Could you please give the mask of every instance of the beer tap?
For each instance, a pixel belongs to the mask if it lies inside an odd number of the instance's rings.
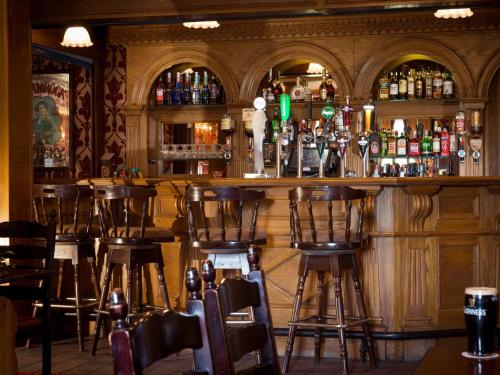
[[[319,126],[315,130],[314,139],[319,156],[319,177],[322,178],[324,177],[324,172],[323,153],[326,146],[332,139],[333,132],[330,131],[331,125],[331,120],[334,115],[334,110],[331,106],[331,100],[327,100],[326,106],[322,109],[322,116],[325,121],[324,125],[320,122]]]
[[[361,117],[359,121],[360,125],[360,131],[358,134],[358,139],[357,141],[360,154],[363,164],[363,178],[366,178],[368,175],[368,152],[367,152],[370,134],[375,128],[375,107],[373,103],[371,97],[368,102],[363,107],[363,112]]]
[[[303,178],[303,156],[304,144],[310,145],[314,140],[314,136],[312,132],[312,101],[308,99],[307,104],[307,119],[302,121],[300,125],[297,137],[296,156],[297,154],[297,178]]]
[[[276,142],[276,178],[282,178],[282,168],[281,164],[282,160],[282,146],[287,146],[289,141],[288,136],[289,138],[288,126],[287,122],[290,117],[290,96],[286,94],[280,94],[280,106],[282,126],[282,132],[278,136]]]
[[[466,154],[465,147],[465,132],[466,134],[465,125],[465,113],[459,109],[455,116],[455,121],[456,129],[458,140],[458,147],[457,154],[459,158],[460,164],[464,164]]]
[[[480,159],[480,155],[481,157],[480,151],[482,147],[482,125],[481,112],[478,110],[474,110],[472,113],[470,132],[471,136],[469,143],[472,150],[472,156],[475,164],[479,165]]]
[[[255,172],[257,176],[264,176],[264,166],[263,149],[263,145],[265,129],[267,118],[265,110],[266,106],[266,102],[264,98],[258,96],[254,101],[255,110],[252,116],[252,127],[254,138],[254,158]]]

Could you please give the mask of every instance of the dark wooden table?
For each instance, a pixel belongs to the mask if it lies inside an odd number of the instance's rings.
[[[43,330],[42,353],[43,362],[42,365],[42,375],[51,375],[51,340],[50,315],[49,311],[50,303],[49,288],[45,288],[45,291],[43,299]],[[49,270],[34,268],[14,268],[8,267],[7,269],[3,269],[0,273],[0,284],[4,284],[16,282],[24,280],[43,280],[47,283],[49,282],[50,276],[53,272]]]
[[[434,347],[427,352],[422,361],[416,370],[414,375],[432,375],[436,374],[469,375],[500,375],[500,358],[489,360],[478,360],[466,358],[461,355],[461,351],[455,349],[451,349],[439,347]]]

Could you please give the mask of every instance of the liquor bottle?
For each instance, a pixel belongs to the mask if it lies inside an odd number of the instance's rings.
[[[209,91],[209,103],[212,104],[217,104],[218,90],[218,83],[215,77],[216,76],[212,74],[212,77],[210,82]]]
[[[217,103],[218,104],[225,104],[226,102],[225,92],[224,87],[222,83],[223,82],[219,82],[218,90]]]
[[[389,98],[389,80],[387,76],[383,70],[381,76],[379,80],[379,84],[378,99],[381,100],[388,100]]]
[[[430,67],[428,67],[426,72],[425,73],[425,98],[427,99],[431,99],[433,95],[432,79],[433,77],[432,72]]]
[[[326,79],[326,71],[327,70],[323,69],[322,76],[322,81],[319,87],[320,99],[322,101],[326,101],[328,97],[328,91]]]
[[[201,98],[202,104],[209,104],[210,98],[209,87],[208,76],[208,72],[206,71],[204,71],[203,88],[202,86]]]
[[[423,156],[428,156],[432,155],[432,139],[430,135],[430,131],[428,130],[427,130],[422,140],[421,148],[421,152]]]
[[[388,145],[387,152],[387,156],[390,157],[394,157],[396,156],[397,148],[397,140],[395,134],[389,130],[389,133],[387,141]]]
[[[407,78],[407,98],[410,99],[414,99],[415,97],[415,69],[411,68],[409,74]]]
[[[370,134],[369,141],[369,152],[370,158],[379,158],[381,155],[381,149],[380,138],[376,131]]]
[[[184,104],[191,104],[192,93],[191,86],[191,77],[190,73],[186,72],[185,77],[184,85],[183,90],[184,90],[183,94]]]
[[[172,97],[173,93],[172,86],[172,81],[171,72],[167,72],[167,79],[166,88],[164,93],[163,104],[166,105],[172,105]]]
[[[269,71],[268,84],[266,90],[266,94],[265,98],[267,103],[274,103],[276,102],[275,98],[273,81],[272,72],[272,67]]]
[[[308,81],[306,80],[304,80],[304,88],[306,97],[305,100],[308,103],[312,103],[312,92],[308,85]]]
[[[380,136],[380,156],[382,157],[386,157],[388,154],[388,135],[385,129],[381,129]]]
[[[155,92],[155,104],[158,105],[162,105],[164,104],[164,100],[165,86],[163,80],[163,73],[161,73],[158,78],[158,79]]]
[[[399,74],[398,85],[398,98],[404,100],[408,98],[408,81],[406,76],[406,72],[403,68]]]
[[[292,88],[290,95],[290,98],[292,102],[305,102],[306,96],[305,89],[301,84],[301,77],[297,77],[296,85]]]
[[[440,156],[441,146],[441,138],[439,126],[437,120],[435,120],[434,123],[434,127],[432,137],[432,154],[436,156]]]
[[[353,108],[350,104],[350,97],[346,95],[345,100],[346,98],[346,104],[341,108],[342,112],[343,128],[343,130],[348,131],[351,129]]]
[[[456,131],[458,135],[464,134],[466,130],[465,125],[465,112],[461,110],[459,110],[458,112],[457,110],[455,117]]]
[[[443,95],[443,77],[442,77],[440,68],[437,68],[433,75],[432,82],[433,89],[432,90],[434,99],[441,99]]]
[[[440,136],[441,136],[441,148],[440,155],[443,156],[450,156],[450,135],[448,131],[448,127],[447,126],[443,126]]]
[[[182,98],[183,94],[181,78],[181,74],[182,73],[178,72],[176,74],[176,79],[174,93],[174,101],[173,99],[174,104],[178,105],[182,104]]]
[[[454,97],[454,83],[452,74],[447,70],[446,69],[443,75],[443,97],[446,99],[450,99]]]
[[[274,118],[272,120],[272,124],[271,122],[272,128],[272,132],[271,143],[276,143],[276,141],[279,135],[280,131],[280,125],[279,112],[279,108],[275,108]]]
[[[334,101],[335,97],[335,89],[333,85],[333,80],[331,76],[330,77],[327,71],[325,71],[325,72],[327,76],[327,92],[328,90],[327,98],[332,100],[332,102]]]
[[[398,85],[397,73],[395,72],[391,72],[391,75],[389,88],[389,98],[392,100],[396,100],[398,97],[399,90]]]
[[[415,98],[418,99],[423,99],[425,96],[424,84],[424,80],[422,76],[422,72],[418,72],[416,77],[415,80]]]
[[[200,79],[199,74],[198,72],[195,72],[194,80],[194,84],[192,94],[192,104],[197,105],[201,104],[201,95],[199,87],[199,83]]]
[[[283,95],[283,91],[280,80],[280,71],[278,71],[277,78],[275,82],[274,83],[274,90],[275,102],[279,102],[279,98],[282,93]]]
[[[401,132],[398,137],[397,140],[397,148],[396,152],[397,156],[403,156],[403,157],[407,155],[407,140],[404,134],[404,132]]]
[[[335,109],[334,122],[335,129],[337,132],[341,132],[348,129],[345,129],[344,127],[343,112],[341,108],[340,107],[336,107]]]
[[[450,154],[452,155],[456,155],[458,150],[457,136],[455,128],[455,123],[456,122],[452,121],[452,125],[450,131]]]
[[[415,130],[414,129],[412,137],[409,142],[408,152],[408,156],[420,156],[421,154],[420,144],[420,140],[417,135],[417,131]]]

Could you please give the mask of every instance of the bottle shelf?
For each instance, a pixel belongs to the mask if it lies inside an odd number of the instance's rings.
[[[370,160],[390,159],[394,160],[395,159],[421,159],[419,160],[432,158],[435,159],[441,159],[458,158],[458,156],[456,155],[445,156],[439,155],[422,155],[418,156],[383,156],[377,157],[369,156]]]
[[[424,103],[432,105],[452,105],[460,103],[458,98],[454,98],[446,99],[442,98],[444,99],[402,99],[376,100],[373,102],[377,105],[379,105],[389,103],[402,103],[407,104]]]
[[[226,108],[226,104],[183,104],[179,105],[151,105],[147,107],[151,111],[175,110],[198,109],[224,109]]]

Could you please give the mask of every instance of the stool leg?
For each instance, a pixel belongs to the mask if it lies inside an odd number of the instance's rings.
[[[93,356],[95,355],[98,343],[100,333],[100,329],[102,324],[102,319],[103,319],[101,311],[104,310],[109,290],[112,272],[114,267],[114,263],[111,263],[108,259],[106,267],[106,270],[103,287],[99,304],[97,311],[97,313],[94,330],[93,337],[94,335],[93,342],[90,354]],[[108,254],[108,258],[109,258],[111,254]]]
[[[334,284],[336,305],[337,321],[338,328],[339,346],[339,352],[340,358],[343,364],[343,370],[344,374],[348,374],[348,356],[346,344],[345,329],[345,319],[342,293],[341,278],[339,272],[335,273],[331,272],[334,276]]]
[[[91,283],[93,284],[94,294],[97,302],[100,300],[101,292],[99,283],[97,277],[97,270],[96,265],[95,258],[91,257],[87,257],[87,261],[89,265],[91,273]]]
[[[165,309],[171,309],[167,288],[163,271],[163,263],[154,263],[157,272],[159,284],[160,291],[164,305]]]
[[[84,342],[82,322],[81,305],[81,300],[80,279],[79,264],[73,264],[74,272],[74,279],[75,293],[75,297],[77,328],[78,340],[79,350],[82,351],[84,350]]]
[[[299,276],[295,298],[290,323],[296,323],[299,318],[302,301],[304,286],[307,274]],[[297,326],[293,325],[290,325],[287,343],[285,351],[285,356],[283,364],[283,368],[282,373],[287,373],[288,372],[293,349]]]
[[[128,315],[127,316],[126,320],[127,324],[130,324],[130,319],[132,315],[132,311],[133,307],[132,303],[133,299],[133,288],[134,270],[128,263],[127,266],[127,276],[126,295],[127,303],[129,307]]]
[[[364,302],[364,298],[361,286],[359,279],[359,275],[356,257],[354,255],[352,261],[353,267],[350,271],[354,286],[356,297],[357,305],[361,320],[362,319],[367,319],[366,307]],[[364,341],[367,347],[362,349],[369,351],[368,352],[371,366],[375,368],[376,364],[373,343],[370,334],[368,321],[362,324],[364,335]]]
[[[137,277],[136,281],[137,297],[137,311],[140,312],[142,311],[143,301],[142,275],[142,267],[144,267],[141,264],[137,265],[137,273],[136,277]]]
[[[56,299],[57,301],[61,301],[62,288],[64,269],[64,260],[59,260],[58,274],[56,288]]]
[[[323,323],[323,306],[324,284],[324,271],[317,271],[317,278],[318,276],[317,285],[316,308],[316,323]],[[321,340],[321,328],[315,328],[314,345],[314,358],[315,362],[320,362]]]

